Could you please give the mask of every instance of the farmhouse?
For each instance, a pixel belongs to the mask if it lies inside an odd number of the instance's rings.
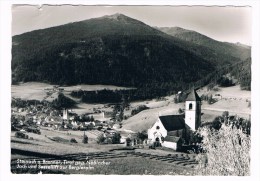
[[[154,144],[154,146],[160,146],[167,147],[172,149],[177,150],[181,147],[182,143],[182,138],[186,138],[186,133],[187,135],[189,131],[193,131],[197,130],[201,123],[201,100],[195,90],[192,90],[188,96],[187,96],[185,104],[185,116],[183,115],[173,115],[159,116],[157,120],[154,124],[149,130],[148,128],[148,140],[149,142]]]

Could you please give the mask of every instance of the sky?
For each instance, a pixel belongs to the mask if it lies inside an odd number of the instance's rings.
[[[215,6],[141,6],[93,6],[61,5],[55,6],[45,5],[41,6],[25,5],[13,5],[12,10],[12,35],[15,35],[30,31],[64,24],[72,22],[79,21],[111,14],[120,13],[141,21],[151,26],[166,27],[173,27],[178,26],[187,29],[196,31],[219,41],[223,41],[235,43],[239,42],[247,45],[251,45],[251,8],[247,7],[229,6],[225,7]]]

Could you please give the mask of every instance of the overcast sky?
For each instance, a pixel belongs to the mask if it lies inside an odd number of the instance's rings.
[[[233,42],[234,43],[239,42],[244,44],[251,45],[251,7],[221,7],[213,6],[215,7],[197,6],[75,6],[67,5],[51,6],[45,5],[40,8],[39,6],[20,5],[18,6],[13,6],[12,11],[12,35],[15,35],[30,31],[64,24],[68,23],[117,13],[121,13],[133,18],[141,21],[151,26],[170,27],[178,26],[183,28],[197,31],[214,39],[221,41]]]

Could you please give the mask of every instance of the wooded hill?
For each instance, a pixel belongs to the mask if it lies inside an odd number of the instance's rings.
[[[12,37],[12,77],[13,83],[21,81],[37,81],[63,85],[82,84],[103,84],[138,87],[148,91],[156,87],[166,91],[164,92],[175,91],[182,88],[188,84],[200,80],[218,68],[238,62],[251,55],[246,53],[242,58],[239,54],[240,51],[234,51],[230,49],[222,53],[218,49],[210,47],[209,44],[198,43],[169,35],[163,32],[149,26],[144,23],[121,14],[101,17],[40,30],[33,31]],[[241,50],[250,52],[250,48],[239,47]],[[226,45],[226,43],[217,42],[218,46]]]

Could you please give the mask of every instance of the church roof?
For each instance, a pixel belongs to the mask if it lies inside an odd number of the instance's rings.
[[[185,128],[185,121],[183,115],[168,115],[166,116],[159,116],[159,118],[161,121],[163,125],[167,131],[171,131],[183,129]]]
[[[199,96],[195,90],[194,88],[189,94],[186,99],[186,101],[201,101],[200,97]]]
[[[180,139],[180,137],[172,136],[166,136],[164,140],[164,141],[173,142],[177,143]]]

